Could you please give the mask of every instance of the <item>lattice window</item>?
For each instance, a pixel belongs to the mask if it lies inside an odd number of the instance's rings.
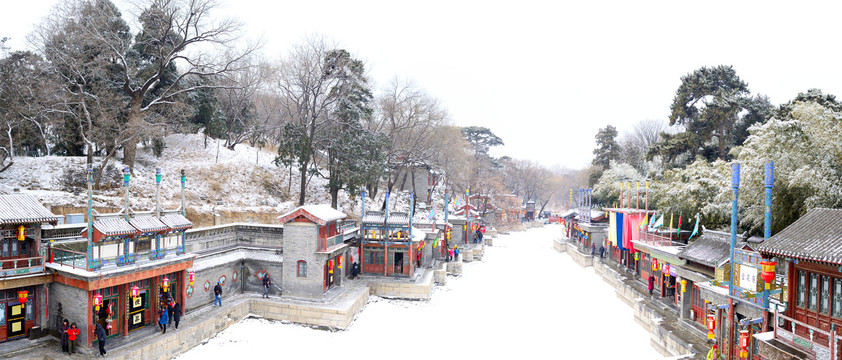
[[[300,277],[307,277],[307,262],[300,259],[297,263],[297,276]]]
[[[818,275],[814,273],[810,273],[809,276],[808,302],[808,308],[812,310],[817,310],[818,284]]]
[[[805,307],[806,281],[806,275],[804,271],[798,271],[797,305],[799,307]]]
[[[838,278],[833,278],[833,285],[834,286],[833,293],[833,304],[832,315],[837,318],[842,317],[842,280]]]
[[[828,276],[821,275],[821,279],[820,300],[819,307],[819,311],[826,314],[829,310],[830,294],[830,281]]]

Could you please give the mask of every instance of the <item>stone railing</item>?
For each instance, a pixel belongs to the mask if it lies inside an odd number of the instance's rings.
[[[776,310],[775,315],[775,324],[779,324],[774,329],[774,338],[777,340],[800,349],[806,349],[815,353],[817,359],[828,359],[833,360],[838,359],[838,339],[835,331],[828,332],[786,316],[779,314]]]
[[[243,223],[233,223],[231,224],[219,225],[210,227],[191,229],[187,231],[185,240],[187,252],[194,252],[223,247],[241,245],[256,245],[281,248],[283,247],[283,227],[279,225],[247,224]]]

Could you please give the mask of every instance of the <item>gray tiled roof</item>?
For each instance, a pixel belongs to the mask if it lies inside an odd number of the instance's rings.
[[[388,225],[398,225],[409,226],[409,217],[408,213],[404,212],[390,212],[386,220]]]
[[[835,264],[842,264],[842,209],[817,208],[809,210],[806,214],[790,225],[761,244],[757,246],[757,251],[762,253],[793,258],[818,261]]]
[[[362,223],[369,224],[383,224],[385,217],[385,213],[381,211],[367,211],[361,221]]]
[[[192,227],[193,223],[183,216],[179,214],[171,214],[165,215],[160,217],[160,221],[164,224],[171,229],[184,229]]]
[[[60,218],[53,214],[42,205],[39,202],[36,198],[30,195],[20,194],[13,194],[9,195],[0,195],[0,224],[15,224],[45,222],[56,223]]]
[[[681,251],[677,254],[680,258],[712,267],[715,267],[717,263],[723,259],[730,257],[730,234],[712,231],[706,231],[703,235],[688,245]]]
[[[153,216],[138,216],[130,219],[129,223],[134,227],[140,231],[145,233],[162,231],[167,229],[167,226],[155,217]]]
[[[93,225],[95,229],[102,233],[104,236],[123,235],[136,233],[137,229],[132,226],[121,217],[114,217],[110,218],[104,218],[96,220]]]

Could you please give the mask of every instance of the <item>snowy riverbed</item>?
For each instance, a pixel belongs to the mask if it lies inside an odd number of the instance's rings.
[[[552,241],[560,232],[560,227],[552,225],[497,237],[493,247],[487,247],[483,261],[464,264],[462,277],[449,277],[446,286],[436,287],[430,302],[391,300],[373,297],[347,330],[332,332],[296,325],[251,318],[230,327],[206,343],[178,357],[178,360],[235,359],[239,356],[262,359],[279,357],[361,359],[379,358],[418,359],[431,357],[485,359],[489,358],[560,359],[658,359],[662,358],[649,344],[649,334],[633,321],[633,310],[616,297],[613,288],[604,282],[589,268],[580,268],[566,255],[552,249]]]

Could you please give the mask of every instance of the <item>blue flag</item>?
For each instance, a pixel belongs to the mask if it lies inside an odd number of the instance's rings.
[[[697,213],[695,217],[696,217],[696,223],[690,237],[691,238],[697,234],[698,233],[699,223],[699,213]]]

